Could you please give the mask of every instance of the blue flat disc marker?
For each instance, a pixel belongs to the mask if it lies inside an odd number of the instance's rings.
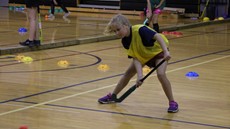
[[[187,72],[185,76],[191,80],[197,79],[199,76],[199,74],[195,72],[188,72],[188,74]]]

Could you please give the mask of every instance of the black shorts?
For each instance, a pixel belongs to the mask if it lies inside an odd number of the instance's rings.
[[[164,52],[161,52],[155,56],[150,60],[146,63],[147,66],[151,68],[156,66],[156,61],[157,59],[161,59],[164,58]]]
[[[39,5],[39,1],[41,0],[25,0],[25,3],[27,8],[38,7]]]

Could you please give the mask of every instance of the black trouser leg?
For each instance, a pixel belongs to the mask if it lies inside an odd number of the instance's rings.
[[[153,29],[157,32],[159,33],[159,27],[158,23],[154,23],[156,24],[153,24]]]
[[[51,14],[54,14],[55,10],[55,5],[53,1],[54,0],[50,0],[51,8]]]
[[[57,0],[58,4],[66,14],[67,13],[69,12],[63,3],[63,1],[61,0]]]

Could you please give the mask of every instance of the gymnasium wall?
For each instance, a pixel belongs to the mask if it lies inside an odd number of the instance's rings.
[[[75,0],[64,0],[65,5],[68,7],[77,7],[77,1]],[[40,5],[45,5],[49,6],[50,4],[50,0],[38,0],[40,1]],[[24,0],[9,0],[9,3],[24,4]]]
[[[147,1],[148,0],[80,0],[80,4],[92,5],[115,6],[120,6],[120,9],[123,10],[135,10],[140,11],[144,10],[145,7],[146,9]],[[183,8],[185,9],[185,13],[198,13],[200,8],[200,0],[166,0],[166,6],[169,7],[179,8]]]
[[[107,0],[78,0],[78,3],[77,0],[65,0],[65,5],[68,7],[77,7],[77,3],[82,4],[92,4],[99,5],[101,4],[111,6],[113,3],[119,6],[120,4],[120,9],[123,10],[133,10],[142,11],[146,6],[147,5],[146,0],[118,0],[118,4],[115,3],[117,3],[115,0],[115,2]],[[185,8],[185,13],[198,13],[199,11],[200,0],[166,0],[166,6],[169,7],[181,8]],[[24,0],[9,0],[10,3],[15,3],[24,4]],[[41,1],[41,5],[49,5],[49,1],[51,0],[39,0]]]
[[[8,6],[9,0],[0,0],[0,7],[4,6]]]
[[[166,6],[169,7],[183,8],[185,9],[185,13],[199,13],[200,9],[200,0],[166,0]]]
[[[228,8],[229,4],[229,0],[209,0],[208,3],[208,7],[207,5],[205,13],[204,15],[208,17],[212,20],[214,20],[216,18],[221,17],[225,17],[225,18],[229,15],[228,12],[229,6]],[[201,0],[201,4],[200,8],[201,12],[204,10],[207,2],[207,0]]]
[[[93,5],[103,5],[102,7],[108,6],[109,7],[116,6],[121,10],[132,10],[143,11],[146,6],[147,5],[146,0],[64,0],[66,6],[69,7],[77,7],[81,4],[88,5],[86,4]],[[185,9],[185,13],[188,13],[201,14],[207,1],[208,0],[166,0],[166,7],[179,8],[183,8]],[[209,0],[209,4],[208,9],[207,7],[208,12],[213,13],[224,14],[221,12],[226,12],[229,2],[229,0]],[[24,4],[24,0],[9,0],[10,3],[13,3]],[[41,1],[41,5],[45,5],[49,6],[50,4],[50,0],[39,0]],[[217,8],[221,8],[219,9],[217,11]],[[216,10],[215,12],[212,10]]]
[[[200,0],[166,0],[166,6],[169,7],[179,8],[183,8],[185,9],[185,13],[198,13],[199,11]],[[139,10],[139,11],[144,9],[145,7],[146,9],[147,2],[146,4],[146,0],[121,0],[121,9],[124,10]]]

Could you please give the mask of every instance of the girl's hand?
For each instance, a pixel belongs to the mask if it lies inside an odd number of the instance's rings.
[[[136,87],[138,87],[142,85],[143,83],[141,80],[137,79],[136,83]]]
[[[165,51],[164,54],[164,59],[167,61],[171,59],[171,57],[169,51]]]

